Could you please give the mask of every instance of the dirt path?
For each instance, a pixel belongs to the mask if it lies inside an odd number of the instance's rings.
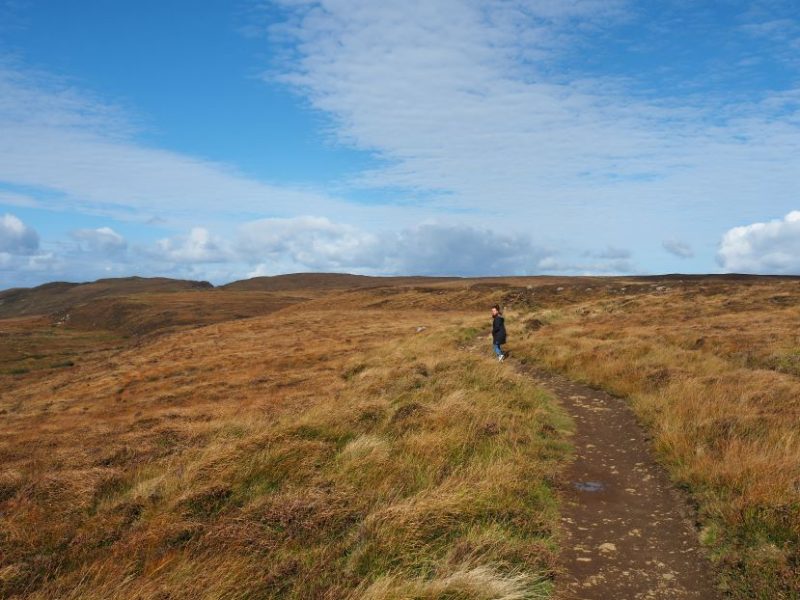
[[[723,597],[714,588],[715,578],[709,563],[702,555],[685,497],[672,486],[664,470],[652,458],[645,433],[624,401],[556,375],[526,369],[542,386],[554,393],[576,422],[576,461],[568,468],[563,511],[564,528],[567,534],[562,561],[564,575],[560,580],[561,598],[587,600],[597,599],[610,600],[658,599],[672,598],[715,599]]]

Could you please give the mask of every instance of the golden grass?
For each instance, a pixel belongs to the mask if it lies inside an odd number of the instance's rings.
[[[22,598],[159,598],[420,598],[511,599],[547,597],[555,565],[557,508],[551,483],[569,451],[564,439],[568,425],[543,394],[522,376],[460,346],[474,333],[474,313],[460,313],[434,293],[418,294],[372,295],[381,308],[359,308],[373,291],[316,301],[265,317],[227,322],[152,338],[135,347],[99,353],[66,371],[42,371],[3,378],[0,498],[0,596]],[[444,306],[434,317],[418,311],[419,302]],[[463,301],[477,292],[453,291]]]
[[[154,332],[163,333],[185,328],[193,328],[214,323],[268,314],[306,300],[313,296],[313,292],[292,294],[279,292],[235,291],[214,290],[153,292],[128,295],[118,295],[98,298],[57,313],[54,318],[70,329],[94,330],[106,330],[129,336],[141,336]]]
[[[690,492],[698,507],[703,539],[725,575],[732,595],[743,598],[797,598],[800,587],[800,356],[798,283],[780,280],[651,282],[639,280],[545,278],[394,286],[309,295],[318,298],[258,319],[240,316],[280,308],[280,294],[253,296],[218,291],[140,295],[141,310],[119,312],[117,300],[103,300],[102,324],[123,332],[156,331],[163,335],[125,342],[106,330],[55,328],[37,318],[0,321],[0,463],[0,596],[52,598],[537,598],[549,595],[558,546],[554,531],[557,509],[551,483],[568,453],[565,421],[527,380],[469,350],[482,330],[486,306],[505,298],[514,305],[508,319],[512,352],[630,398],[676,482]]]
[[[800,383],[796,357],[800,354],[798,284],[795,280],[752,283],[673,284],[661,290],[628,283],[624,293],[617,284],[598,297],[583,293],[583,298],[557,308],[519,305],[518,321],[525,322],[538,318],[545,326],[526,333],[512,347],[520,353],[547,366],[629,398],[635,410],[653,433],[655,446],[677,482],[688,489],[698,505],[704,540],[723,572],[733,595],[743,598],[800,598]]]
[[[402,600],[411,598],[422,600],[435,600],[445,598],[465,598],[485,600],[530,600],[549,597],[547,584],[543,581],[536,582],[526,575],[501,574],[487,567],[476,567],[456,571],[444,577],[433,579],[418,578],[410,580],[404,580],[395,576],[383,576],[363,590],[358,590],[358,597],[364,600]]]
[[[102,353],[121,344],[120,336],[108,331],[84,331],[54,327],[49,318],[36,316],[0,320],[0,375],[14,375],[17,379],[32,371],[67,368],[99,352]]]

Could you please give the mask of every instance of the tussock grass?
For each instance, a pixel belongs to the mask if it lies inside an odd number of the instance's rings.
[[[422,600],[440,600],[445,598],[487,600],[532,600],[549,597],[548,586],[544,581],[531,581],[529,576],[521,575],[506,575],[500,574],[486,567],[477,567],[458,570],[444,577],[430,580],[419,578],[404,579],[396,575],[383,577],[370,585],[367,589],[358,591],[358,597],[364,600],[402,600],[412,598]]]
[[[797,281],[707,285],[703,288],[674,286],[658,293],[613,298],[603,297],[560,308],[567,318],[525,334],[513,349],[546,365],[630,399],[634,409],[654,434],[654,444],[677,482],[689,491],[698,505],[703,540],[723,572],[733,596],[744,598],[800,598],[800,385],[792,358],[800,347],[797,329],[800,312],[796,299]],[[519,319],[531,319],[548,310],[532,308],[520,311]]]
[[[471,337],[471,315],[444,311],[419,334],[420,315],[400,307],[358,311],[331,307],[322,301],[266,318],[231,322],[154,338],[133,349],[113,352],[76,366],[72,373],[55,371],[4,393],[0,405],[6,411],[0,453],[5,468],[0,481],[0,596],[37,599],[290,598],[436,598],[493,599],[542,598],[551,594],[556,552],[557,505],[551,483],[569,452],[564,436],[570,425],[555,411],[548,397],[523,377],[459,346]]]

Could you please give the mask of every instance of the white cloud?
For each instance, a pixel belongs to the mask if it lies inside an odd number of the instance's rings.
[[[529,236],[518,234],[504,234],[468,226],[454,226],[431,224],[424,225],[402,231],[395,239],[382,240],[382,246],[391,271],[405,274],[446,275],[450,274],[465,275],[525,274],[539,272],[538,263],[550,253],[547,249],[535,246]]]
[[[0,251],[0,289],[30,285],[35,285],[56,279],[63,279],[63,275],[70,264],[66,261],[52,252],[39,252],[28,255],[13,254]]]
[[[122,236],[109,227],[102,227],[95,229],[81,229],[73,232],[72,237],[82,244],[82,249],[86,251],[108,256],[118,255],[124,252],[127,248],[127,243],[123,236]]]
[[[229,164],[157,148],[140,141],[134,119],[124,111],[61,80],[0,61],[0,185],[15,192],[0,192],[0,202],[109,215],[184,231],[189,220],[230,232],[246,214],[279,217],[245,225],[235,239],[216,238],[206,229],[162,240],[154,251],[120,247],[120,256],[143,257],[140,268],[216,273],[246,267],[278,272],[305,269],[383,272],[632,272],[631,247],[640,261],[646,251],[669,258],[651,243],[678,232],[695,246],[718,235],[720,221],[734,215],[744,223],[755,221],[754,207],[768,197],[770,214],[784,214],[795,205],[800,158],[800,88],[720,96],[687,93],[661,85],[645,68],[641,80],[614,78],[572,61],[599,39],[620,42],[612,27],[645,12],[626,0],[444,0],[432,3],[421,0],[279,0],[290,16],[285,24],[273,28],[289,58],[272,75],[302,94],[310,106],[331,118],[329,133],[339,144],[373,153],[379,166],[337,185],[338,194],[357,192],[362,204],[349,203],[312,187],[285,187],[250,177]],[[785,28],[763,16],[752,19],[751,35],[769,35]],[[405,206],[378,205],[373,201],[387,189],[407,202]],[[102,246],[97,229],[78,242],[88,255]],[[604,249],[569,258],[569,249],[588,246]],[[687,267],[713,266],[710,255],[705,265],[687,260]],[[113,236],[105,238],[107,252],[114,248]]]
[[[26,207],[36,207],[38,203],[35,198],[28,195],[4,191],[0,190],[0,204],[9,206]]]
[[[39,246],[39,237],[36,231],[23,223],[20,219],[13,215],[9,214],[5,214],[0,220],[0,251],[12,255],[29,255],[35,253]]]
[[[153,275],[192,279],[207,279],[219,284],[241,278],[290,272],[333,271],[378,275],[522,275],[552,272],[583,274],[631,273],[637,271],[627,251],[611,248],[595,252],[575,253],[576,257],[536,243],[530,235],[501,232],[459,224],[426,223],[377,233],[315,215],[288,219],[278,218],[253,221],[243,224],[231,237],[218,236],[205,227],[195,227],[185,234],[162,239],[149,246],[131,245],[113,229],[105,227],[75,231],[72,235],[77,244],[62,247],[60,253],[44,252],[29,256],[14,256],[0,252],[0,270],[14,273],[16,285],[35,284],[54,279],[89,280],[99,277],[138,275]]]
[[[393,164],[363,175],[361,182],[368,185],[393,186],[458,193],[458,201],[478,205],[498,196],[517,204],[522,194],[531,199],[558,181],[575,180],[588,171],[591,177],[606,174],[633,175],[643,171],[641,156],[652,151],[659,132],[636,127],[644,122],[630,107],[581,90],[587,83],[572,86],[552,83],[541,74],[542,60],[554,46],[561,47],[568,31],[560,26],[569,19],[591,19],[601,8],[600,2],[499,2],[484,10],[476,2],[372,2],[365,0],[313,3],[294,30],[301,57],[283,78],[309,96],[314,106],[334,116],[340,141],[358,148],[377,152]],[[540,59],[521,70],[519,57],[532,53]]]
[[[201,214],[218,216],[233,212],[290,214],[295,206],[322,212],[333,210],[354,214],[358,210],[346,202],[309,188],[274,185],[242,174],[233,165],[152,147],[136,141],[137,130],[125,112],[46,74],[30,72],[0,60],[0,170],[0,184],[25,188],[25,194],[0,191],[0,203],[74,210],[146,222],[158,218],[183,221]]]
[[[376,267],[382,262],[376,251],[377,237],[349,225],[334,223],[323,217],[306,216],[289,219],[265,219],[247,223],[240,228],[237,245],[242,256],[251,261],[266,264],[272,263],[276,267],[292,264],[305,269],[322,270],[353,268],[367,269]]]
[[[52,279],[61,273],[67,262],[53,252],[44,250],[40,246],[40,240],[37,232],[13,214],[5,214],[0,219],[0,289],[12,286],[38,284]]]
[[[191,228],[189,235],[163,239],[158,241],[156,251],[153,255],[154,259],[169,263],[211,263],[226,262],[232,259],[233,255],[223,240],[212,235],[207,229],[200,227]]]
[[[787,192],[796,189],[796,173],[800,171],[800,117],[796,90],[760,91],[749,98],[689,93],[677,88],[661,89],[646,71],[639,80],[600,75],[590,77],[568,64],[576,48],[586,50],[590,33],[625,18],[625,3],[569,2],[522,0],[482,3],[469,0],[407,1],[336,0],[282,3],[294,9],[291,20],[278,31],[295,51],[276,78],[290,85],[333,121],[332,134],[340,144],[373,152],[384,165],[360,174],[354,183],[370,188],[396,187],[417,191],[441,206],[455,206],[486,214],[496,207],[514,218],[513,228],[519,230],[522,223],[534,223],[573,242],[592,236],[593,242],[644,246],[686,222],[686,215],[698,215],[686,236],[712,235],[709,224],[748,210],[757,196],[770,195],[776,207],[788,201]]]
[[[760,222],[733,228],[726,232],[723,236],[717,257],[719,263],[726,271],[734,272],[774,274],[800,274],[800,211],[792,211],[783,218],[767,222]]]
[[[238,242],[240,258],[259,263],[253,273],[261,274],[285,272],[295,270],[345,270],[363,273],[445,275],[519,274],[536,272],[539,261],[551,253],[537,246],[526,235],[503,235],[492,231],[460,225],[423,224],[393,232],[369,233],[349,225],[339,224],[321,217],[302,217],[294,219],[266,219],[246,224],[241,229]]]
[[[680,258],[690,258],[694,256],[694,251],[690,245],[681,241],[673,239],[669,239],[662,242],[662,247],[671,254]]]

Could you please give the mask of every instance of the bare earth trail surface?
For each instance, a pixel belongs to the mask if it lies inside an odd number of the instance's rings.
[[[711,564],[703,557],[691,519],[691,510],[682,494],[672,486],[666,473],[652,458],[645,433],[624,400],[574,382],[564,377],[532,369],[525,369],[537,382],[556,396],[577,424],[574,442],[577,456],[566,472],[567,487],[564,491],[563,519],[566,536],[562,558],[563,572],[560,597],[566,600],[617,600],[684,598],[707,600],[721,598],[715,587]]]

